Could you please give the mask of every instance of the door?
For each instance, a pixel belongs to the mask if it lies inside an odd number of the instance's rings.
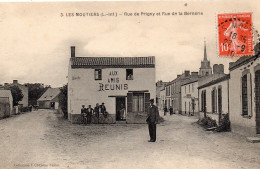
[[[259,70],[255,72],[255,99],[256,115],[256,126],[257,134],[260,134],[260,70]]]
[[[126,106],[125,97],[116,97],[116,120],[119,121],[125,121],[126,119]]]

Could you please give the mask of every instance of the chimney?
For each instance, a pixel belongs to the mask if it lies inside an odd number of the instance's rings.
[[[224,65],[222,64],[214,64],[213,67],[213,74],[224,74]]]
[[[71,57],[75,57],[75,46],[71,46]]]
[[[198,76],[198,72],[191,72],[191,76],[195,77]]]
[[[17,84],[18,82],[18,80],[13,80],[13,84]]]
[[[185,69],[184,75],[185,73],[185,77],[188,77],[190,75],[190,71],[186,70]]]

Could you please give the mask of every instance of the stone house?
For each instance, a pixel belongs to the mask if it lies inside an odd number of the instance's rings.
[[[13,80],[13,83],[6,83],[5,82],[4,87],[0,87],[3,88],[9,86],[18,86],[20,90],[21,90],[23,95],[23,99],[17,103],[19,104],[17,105],[21,105],[23,107],[28,107],[28,88],[27,84],[22,84],[18,83],[18,80]]]
[[[37,105],[38,105],[40,109],[56,109],[56,111],[59,107],[59,98],[60,92],[61,92],[59,88],[48,88],[44,94],[43,92],[43,94],[37,101]]]
[[[8,117],[12,114],[13,106],[13,100],[12,95],[10,90],[4,90],[0,89],[0,118]]]
[[[81,109],[82,105],[91,105],[93,109],[97,103],[105,103],[106,109],[115,121],[121,121],[129,123],[145,123],[146,115],[148,108],[150,99],[156,100],[155,61],[155,57],[151,56],[152,57],[75,57],[75,47],[71,47],[71,57],[69,62],[68,75],[68,120],[74,123],[80,123],[81,117]],[[120,114],[121,110],[124,110],[124,115]]]

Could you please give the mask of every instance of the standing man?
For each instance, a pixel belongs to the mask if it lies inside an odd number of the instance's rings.
[[[164,110],[164,117],[167,113],[167,107],[165,105]]]
[[[147,142],[155,142],[156,140],[156,123],[158,123],[159,119],[159,114],[158,107],[154,105],[154,99],[150,99],[150,105],[148,109],[146,122],[147,122],[149,130],[150,140]]]
[[[90,124],[91,122],[91,121],[93,110],[91,107],[91,106],[90,104],[86,111],[87,115],[87,124]]]
[[[101,108],[101,112],[106,119],[107,114],[105,105],[103,104],[105,103],[102,103]]]
[[[170,115],[174,114],[173,113],[173,110],[172,105],[169,110],[170,111]]]
[[[81,112],[82,123],[85,124],[86,124],[86,120],[85,115],[86,117],[86,110],[85,105],[82,105]]]
[[[98,103],[97,102],[95,109],[94,107],[94,112],[97,118],[97,123],[99,123],[99,119],[100,107]]]

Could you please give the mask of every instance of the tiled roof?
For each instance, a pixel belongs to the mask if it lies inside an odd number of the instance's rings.
[[[260,54],[252,56],[244,56],[240,58],[235,62],[231,62],[229,66],[229,70],[231,71],[243,65],[256,59],[259,57],[260,57]]]
[[[11,95],[11,91],[9,90],[0,90],[0,97],[7,97],[10,98],[8,97],[13,95]]]
[[[48,88],[46,92],[37,100],[40,101],[49,101],[57,97],[60,93],[60,89],[58,88]]]
[[[226,80],[230,79],[230,74],[227,74],[223,75],[223,76],[216,79],[214,79],[209,82],[198,87],[198,89],[200,89],[213,85]]]
[[[74,68],[84,68],[109,67],[114,67],[112,68],[119,67],[143,67],[155,67],[155,57],[153,56],[149,57],[72,57],[71,60],[71,67]]]

